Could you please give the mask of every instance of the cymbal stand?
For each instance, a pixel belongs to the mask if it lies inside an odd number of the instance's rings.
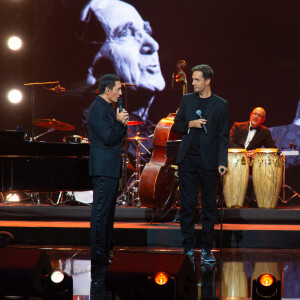
[[[141,151],[141,146],[149,153],[151,154],[149,150],[136,138],[135,140],[136,144],[136,157],[135,170],[134,172],[129,179],[126,186],[121,194],[117,199],[117,203],[120,204],[124,205],[125,204],[139,207],[142,205],[141,204],[138,191],[141,174],[141,165],[140,161]]]
[[[56,131],[55,130],[55,128],[53,127],[44,132],[39,135],[38,135],[34,137],[32,137],[33,142],[34,141],[40,137],[48,133]]]
[[[44,82],[26,83],[23,85],[27,86],[31,86],[31,123],[32,129],[31,136],[32,136],[31,140],[33,141],[40,136],[34,138],[35,133],[34,131],[34,127],[35,109],[35,104],[36,100],[35,93],[35,87],[38,85],[42,85],[57,84],[58,81],[54,82]]]

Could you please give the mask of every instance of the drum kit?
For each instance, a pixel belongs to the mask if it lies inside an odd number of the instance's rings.
[[[137,136],[127,137],[126,140],[130,142],[131,141],[135,143],[135,166],[134,171],[128,180],[127,179],[128,162],[129,164],[127,149],[127,147],[123,156],[123,177],[125,180],[125,186],[123,190],[117,199],[117,204],[124,206],[135,206],[140,207],[141,203],[139,195],[139,188],[141,173],[141,146],[147,153],[152,154],[145,146],[141,141],[149,140],[149,138],[141,137],[139,135],[137,132]],[[129,121],[126,125],[130,126],[142,124],[142,122],[138,121]]]
[[[228,173],[224,175],[223,184],[223,188],[225,203],[228,208],[241,208],[243,205],[248,185],[249,173],[249,167],[252,167],[253,185],[257,202],[258,208],[275,208],[277,205],[281,188],[286,184],[281,182],[285,180],[284,155],[277,149],[264,148],[256,149],[253,159],[247,157],[247,149],[240,149],[228,148]],[[144,146],[143,141],[149,140],[149,137],[141,137],[138,132],[136,136],[127,137],[126,141],[135,143],[135,161],[134,170],[128,180],[128,168],[129,162],[127,148],[125,150],[122,158],[123,164],[122,170],[124,183],[117,199],[117,204],[124,206],[135,206],[140,207],[141,203],[139,195],[139,187],[141,175],[141,147],[148,153],[151,154],[149,150]],[[47,131],[33,138],[35,140],[44,135],[50,132],[57,131],[70,131],[75,129],[74,126],[54,119],[35,119],[34,124],[41,127],[49,129]],[[71,135],[63,138],[63,142],[76,144],[89,143],[87,138],[77,135]],[[134,126],[142,124],[140,121],[129,121],[127,126]]]
[[[127,149],[123,152],[125,152],[122,157],[123,163],[122,169],[125,186],[123,187],[117,200],[117,204],[124,206],[136,206],[140,208],[141,204],[138,191],[141,174],[141,148],[143,148],[147,153],[151,154],[142,141],[149,140],[149,138],[141,137],[138,132],[136,136],[127,137],[126,141],[135,143],[135,162],[134,171],[131,175],[129,179],[127,179],[128,175],[128,169],[129,161],[128,156]],[[75,126],[53,119],[35,119],[33,124],[47,129],[47,131],[33,138],[34,141],[40,137],[48,133],[56,131],[71,131],[75,129]],[[63,142],[71,144],[78,144],[89,143],[88,138],[77,135],[71,135],[63,137]],[[84,203],[91,203],[92,201],[91,191],[88,191],[88,197],[90,200],[86,199],[85,192],[82,192],[78,195],[74,192],[68,192],[71,196],[76,199],[77,195],[80,201],[84,197]],[[129,126],[135,126],[143,123],[140,121],[130,121],[126,124]],[[60,199],[57,202],[59,205]]]

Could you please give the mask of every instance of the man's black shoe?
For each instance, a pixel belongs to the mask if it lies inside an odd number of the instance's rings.
[[[187,255],[187,256],[191,262],[194,267],[195,263],[194,254],[194,249],[192,248],[190,249],[184,249],[184,250],[183,254]]]
[[[206,249],[202,249],[201,252],[201,263],[204,264],[213,264],[217,261],[216,260],[211,250]]]

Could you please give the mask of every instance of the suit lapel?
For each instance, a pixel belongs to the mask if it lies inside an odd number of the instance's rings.
[[[247,148],[251,148],[259,138],[260,133],[261,129],[261,127],[259,127],[258,129],[257,127],[256,133],[254,135]]]

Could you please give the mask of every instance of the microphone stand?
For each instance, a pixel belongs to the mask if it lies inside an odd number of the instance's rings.
[[[221,193],[220,197],[221,205],[221,216],[220,220],[221,224],[220,237],[220,270],[222,267],[222,258],[223,242],[223,217],[224,213],[223,194],[223,175],[221,175]]]

